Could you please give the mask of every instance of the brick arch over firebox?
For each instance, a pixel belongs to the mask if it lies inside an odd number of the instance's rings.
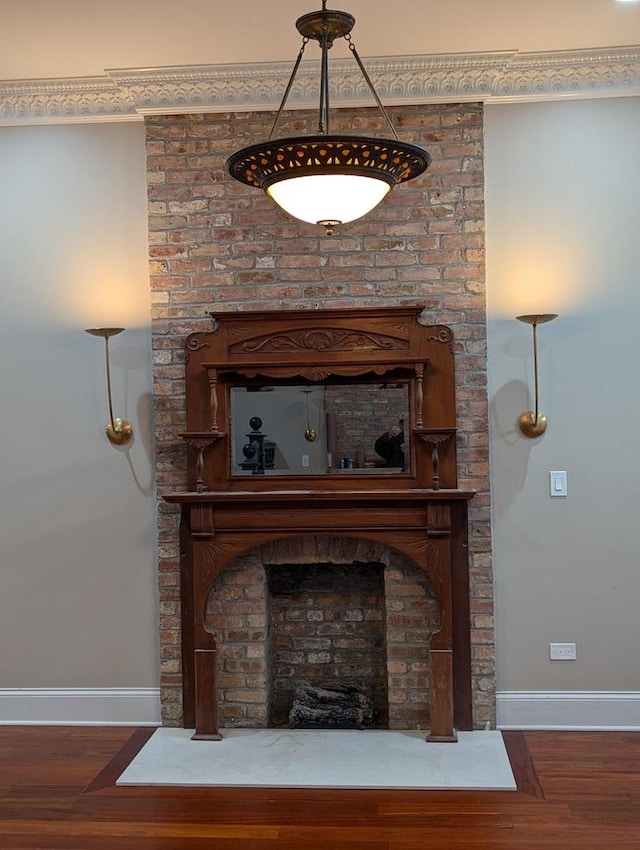
[[[357,537],[326,536],[280,537],[239,556],[219,574],[207,603],[207,628],[214,634],[217,647],[217,709],[220,726],[254,728],[283,724],[278,705],[287,704],[298,681],[320,681],[347,677],[376,701],[379,725],[394,729],[429,729],[429,638],[440,626],[440,608],[425,572],[399,551],[379,542]],[[283,601],[270,596],[267,572],[275,567],[292,569],[294,565],[304,571],[308,585],[311,573],[320,568],[325,587],[311,596],[296,594]],[[377,607],[369,589],[361,587],[361,570],[380,569],[381,592]],[[347,599],[340,595],[331,570],[338,566],[346,579]]]

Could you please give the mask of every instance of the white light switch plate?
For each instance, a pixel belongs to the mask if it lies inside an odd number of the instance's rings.
[[[556,471],[558,470],[549,472],[550,480],[550,496],[553,497],[567,496],[568,491],[567,488],[567,471]]]

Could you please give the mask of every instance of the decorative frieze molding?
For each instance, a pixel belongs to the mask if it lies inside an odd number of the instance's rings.
[[[106,77],[14,81],[0,82],[0,126],[35,124],[78,123],[85,122],[125,120],[136,116],[136,110],[128,92]]]
[[[154,114],[271,110],[278,107],[291,72],[291,63],[266,63],[239,65],[184,66],[149,69],[120,69],[107,71],[105,78],[0,82],[0,125],[124,120]],[[633,95],[640,95],[640,46],[618,48],[541,53],[520,53],[516,51],[377,58],[366,60],[366,68],[384,105],[397,105],[445,102],[509,102]],[[376,106],[354,61],[341,60],[331,64],[331,105],[338,107]],[[317,108],[319,78],[317,62],[302,63],[287,103],[289,109]]]

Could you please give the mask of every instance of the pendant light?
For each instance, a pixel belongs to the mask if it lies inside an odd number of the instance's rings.
[[[400,141],[388,115],[378,96],[350,37],[356,19],[347,12],[326,9],[326,0],[322,0],[322,10],[305,14],[296,21],[296,27],[304,39],[267,141],[241,149],[229,157],[226,163],[227,172],[239,182],[262,189],[288,214],[302,221],[323,226],[327,235],[332,235],[336,226],[360,218],[372,210],[397,184],[414,178],[423,173],[432,160],[429,153],[419,146]],[[393,139],[331,134],[329,126],[329,95],[328,52],[336,38],[345,38],[368,87],[391,131]],[[300,64],[306,45],[313,38],[321,47],[320,95],[317,135],[272,140]]]

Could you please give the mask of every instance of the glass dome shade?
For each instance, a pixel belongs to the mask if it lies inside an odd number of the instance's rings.
[[[380,177],[348,174],[319,174],[313,175],[294,176],[274,182],[266,190],[268,195],[287,213],[297,219],[313,224],[340,224],[355,220],[367,214],[387,195],[391,188],[390,183]]]

